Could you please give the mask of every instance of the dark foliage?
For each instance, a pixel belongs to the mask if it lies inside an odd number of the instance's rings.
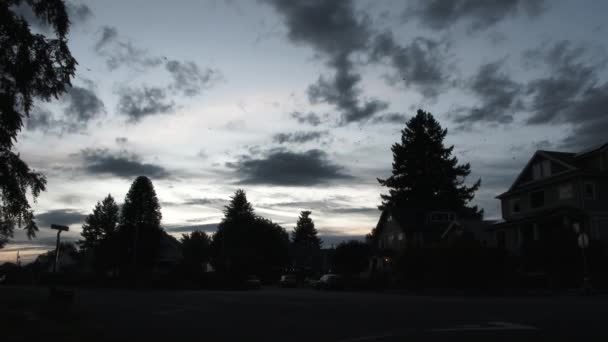
[[[348,274],[354,274],[362,272],[368,268],[368,259],[370,255],[370,249],[367,243],[355,240],[341,243],[336,247],[334,259],[335,265],[338,272]]]
[[[81,234],[84,239],[79,241],[79,245],[88,258],[92,260],[92,264],[96,271],[101,272],[117,266],[118,258],[116,250],[118,246],[117,232],[120,210],[113,197],[109,194],[103,201],[97,203],[92,213],[87,216],[83,225]]]
[[[243,278],[252,274],[260,276],[265,280],[275,279],[288,261],[288,255],[289,237],[285,230],[277,224],[256,215],[243,190],[237,190],[224,211],[225,216],[219,225],[211,245],[212,253],[211,262],[217,271],[230,277]]]
[[[140,176],[133,182],[129,191],[126,196],[122,209],[120,220],[119,234],[121,255],[121,260],[123,268],[129,268],[133,271],[140,269],[148,269],[152,267],[159,252],[161,235],[163,232],[160,224],[162,216],[159,203],[152,183],[150,179],[144,176]]]
[[[15,226],[21,226],[26,230],[28,237],[33,237],[37,229],[33,213],[27,197],[28,191],[35,199],[45,188],[46,181],[43,175],[31,170],[12,149],[25,118],[29,117],[34,99],[47,101],[64,93],[74,75],[76,63],[67,46],[67,36],[69,21],[64,2],[60,0],[9,0],[0,2],[0,80],[0,242],[0,247],[11,237]],[[27,21],[15,12],[14,8],[21,5],[30,6],[35,16],[53,28],[55,37],[50,37],[40,34],[33,34]]]
[[[181,244],[183,259],[183,264],[192,269],[198,269],[202,270],[202,265],[210,260],[210,248],[211,240],[205,232],[199,231],[194,231],[189,234],[182,234]]]
[[[386,179],[378,179],[379,183],[389,189],[389,195],[381,195],[383,201],[380,209],[392,207],[414,209],[422,211],[433,210],[456,211],[462,215],[473,216],[479,216],[483,213],[475,207],[467,206],[474,197],[475,191],[480,187],[480,179],[471,186],[464,184],[466,177],[471,173],[469,164],[458,164],[458,159],[452,155],[454,146],[445,147],[443,143],[447,133],[431,114],[418,109],[417,115],[409,120],[402,132],[401,142],[394,144],[391,149],[393,153],[392,175]]]
[[[311,271],[320,267],[320,250],[322,242],[318,235],[313,221],[310,217],[312,211],[302,211],[299,217],[295,228],[292,233],[291,253],[293,258],[293,266],[297,269],[301,269]]]

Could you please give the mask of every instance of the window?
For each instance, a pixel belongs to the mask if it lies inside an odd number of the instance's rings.
[[[544,191],[540,190],[542,191],[536,191],[531,193],[530,196],[530,204],[531,208],[539,208],[545,205]]]
[[[543,160],[543,161],[535,163],[533,166],[533,179],[536,180],[546,177],[550,176],[551,174],[551,162],[548,160]]]
[[[595,184],[590,182],[588,182],[584,184],[584,195],[585,199],[595,199]]]
[[[521,212],[520,199],[518,198],[511,200],[511,209],[512,213],[517,213]]]
[[[402,232],[398,234],[398,240],[401,241],[404,239],[404,233]]]
[[[573,197],[573,187],[571,183],[567,183],[569,184],[564,184],[559,186],[559,199],[569,199]]]

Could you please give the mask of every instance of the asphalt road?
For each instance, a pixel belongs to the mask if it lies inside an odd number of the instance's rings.
[[[50,335],[43,331],[53,324],[37,324],[38,331],[30,331],[26,338],[13,328],[9,336],[2,336],[2,340],[27,340],[37,334],[41,337],[59,337],[63,334],[72,334],[74,340],[88,339],[93,340],[240,341],[400,341],[415,340],[432,341],[445,340],[490,341],[589,340],[608,341],[608,296],[583,297],[572,295],[544,297],[454,297],[342,292],[321,292],[305,289],[267,289],[256,291],[145,291],[115,290],[78,290],[73,304],[67,313],[61,313],[56,325],[61,326]],[[13,305],[20,296],[43,299],[42,289],[25,289],[0,287],[0,300],[12,299]],[[24,310],[12,305],[10,310]],[[56,308],[46,308],[47,315]],[[8,307],[0,305],[0,311]]]

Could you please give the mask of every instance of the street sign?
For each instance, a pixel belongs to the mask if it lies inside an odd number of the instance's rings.
[[[53,229],[61,231],[68,231],[69,229],[69,227],[67,226],[58,225],[54,224],[51,224],[51,229]]]
[[[589,238],[587,234],[585,233],[580,233],[578,237],[578,244],[580,248],[584,249],[588,247],[589,243]]]

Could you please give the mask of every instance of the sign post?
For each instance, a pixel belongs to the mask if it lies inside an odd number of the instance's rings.
[[[57,266],[59,258],[60,233],[63,231],[68,231],[70,227],[60,225],[52,224],[51,225],[51,229],[57,230],[56,248],[55,255],[55,260],[53,268],[53,273],[56,273],[57,269]]]

